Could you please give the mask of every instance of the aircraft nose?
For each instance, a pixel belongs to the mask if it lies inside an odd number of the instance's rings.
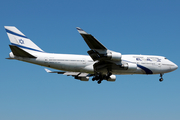
[[[173,65],[171,68],[172,70],[176,70],[178,67],[174,62]]]

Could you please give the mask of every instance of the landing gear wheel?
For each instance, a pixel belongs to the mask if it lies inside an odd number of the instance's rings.
[[[162,82],[163,80],[163,78],[160,78],[159,81]]]
[[[100,80],[96,83],[100,84],[101,82],[101,80]]]

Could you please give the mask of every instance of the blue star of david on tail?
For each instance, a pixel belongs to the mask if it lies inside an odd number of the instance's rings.
[[[20,44],[24,44],[24,42],[21,38],[19,41]]]

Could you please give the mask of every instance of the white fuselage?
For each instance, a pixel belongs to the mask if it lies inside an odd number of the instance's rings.
[[[95,62],[92,60],[90,56],[86,55],[82,55],[62,54],[57,54],[41,52],[36,52],[32,53],[33,55],[37,57],[38,58],[31,58],[15,57],[11,51],[10,56],[10,58],[16,59],[18,60],[27,62],[43,66],[55,69],[64,71],[83,72],[94,74],[94,70],[93,66]],[[164,57],[160,56],[140,55],[122,55],[122,57],[121,61],[117,62],[113,62],[117,65],[116,66],[113,70],[112,68],[112,74],[161,74],[173,71],[173,70],[177,69],[177,65],[170,61]],[[123,64],[128,64],[129,66],[129,68],[127,69],[123,69],[119,67]]]

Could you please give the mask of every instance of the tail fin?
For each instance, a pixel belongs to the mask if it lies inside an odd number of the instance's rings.
[[[16,46],[28,52],[34,51],[41,52],[45,52],[40,48],[28,38],[20,31],[15,27],[13,26],[5,26],[5,29],[12,45],[15,46]]]

